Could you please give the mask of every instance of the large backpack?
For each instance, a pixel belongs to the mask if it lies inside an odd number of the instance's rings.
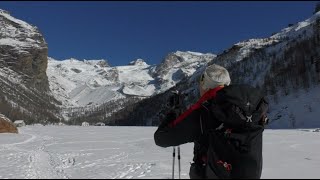
[[[222,179],[235,178],[260,178],[262,169],[262,136],[264,129],[264,125],[268,122],[267,117],[268,103],[261,90],[247,85],[230,85],[217,92],[217,94],[213,101],[210,111],[213,117],[220,125],[210,129],[208,132],[209,140],[209,144],[207,154],[207,159],[206,174],[207,178],[218,178]]]

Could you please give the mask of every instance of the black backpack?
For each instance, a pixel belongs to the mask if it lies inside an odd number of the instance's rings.
[[[214,120],[218,121],[218,125],[208,130],[209,144],[207,154],[207,159],[206,174],[207,178],[218,178],[222,179],[235,178],[260,178],[262,169],[262,136],[264,129],[264,125],[268,123],[267,115],[268,107],[268,103],[261,90],[247,85],[230,85],[217,92],[216,96],[213,100],[213,104],[210,108]]]

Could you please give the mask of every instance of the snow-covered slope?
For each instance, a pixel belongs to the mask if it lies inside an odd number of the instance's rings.
[[[243,59],[248,57],[257,50],[260,49],[270,47],[267,51],[270,53],[273,52],[277,52],[281,50],[281,48],[285,48],[291,44],[292,44],[292,40],[300,41],[306,39],[310,38],[314,32],[313,25],[319,21],[320,16],[320,12],[316,13],[309,18],[305,20],[291,26],[283,29],[278,33],[276,33],[269,37],[268,38],[250,39],[236,43],[233,47],[225,51],[225,52],[233,55],[229,57],[224,60],[228,62],[226,64],[243,60]],[[233,51],[235,53],[229,53]]]
[[[278,96],[277,103],[273,101],[275,99],[270,99],[271,104],[270,107],[270,118],[271,122],[270,123],[269,128],[297,128],[295,127],[304,128],[311,128],[320,127],[319,114],[320,116],[320,86],[316,86],[309,89],[307,91],[303,89],[298,90],[287,96],[279,97]]]
[[[63,105],[67,107],[72,106],[84,106],[94,104],[101,104],[104,102],[120,95],[121,94],[116,92],[120,88],[117,84],[117,76],[118,78],[117,70],[106,65],[105,60],[87,60],[81,61],[74,59],[60,61],[49,58],[48,65],[47,73],[49,80],[50,88],[54,96],[63,103]]]
[[[71,126],[29,126],[20,128],[19,129],[20,134],[2,134],[0,137],[0,179],[7,179],[124,179],[172,179],[172,148],[162,148],[155,145],[153,135],[156,129],[155,127],[95,127],[91,126],[87,127]],[[263,159],[263,164],[262,179],[317,179],[320,175],[319,169],[320,165],[320,140],[320,133],[313,129],[302,129],[298,130],[264,130]],[[189,143],[180,146],[181,152],[181,179],[189,179],[190,162],[192,162],[193,152],[193,143]],[[175,165],[175,179],[178,179],[178,161],[176,158]]]
[[[159,65],[148,65],[143,59],[138,59],[125,66],[110,67],[105,60],[84,60],[82,61],[74,59],[59,61],[49,57],[47,73],[49,80],[51,90],[54,96],[63,103],[64,107],[82,107],[92,105],[100,105],[103,103],[128,96],[139,96],[148,97],[163,92],[172,87],[183,79],[183,78],[191,76],[198,68],[204,65],[216,56],[212,54],[205,54],[190,52],[178,52],[170,54],[176,58],[180,58],[180,62],[172,64],[167,63],[171,60],[165,59],[163,63]],[[154,71],[161,69],[161,71],[156,72]]]
[[[155,90],[155,84],[149,82],[155,81],[153,80],[155,79],[151,77],[149,73],[149,68],[150,66],[146,64],[134,64],[136,65],[126,66],[120,66],[116,67],[116,68],[119,73],[119,81],[122,85],[123,83],[123,88],[122,92],[125,94],[129,95],[144,96],[150,96],[154,94]]]

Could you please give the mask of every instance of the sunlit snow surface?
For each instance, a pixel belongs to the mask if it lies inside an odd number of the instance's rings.
[[[166,179],[171,178],[172,172],[172,148],[162,148],[154,145],[153,134],[157,127],[104,127],[56,126],[28,126],[19,128],[20,134],[0,134],[0,178],[76,178],[85,179],[89,178],[128,179],[132,178],[139,179]],[[318,170],[320,166],[320,132],[315,132],[315,129],[283,130],[272,130],[266,129],[264,135],[264,166],[262,178],[316,178],[320,177],[320,171]],[[188,174],[190,163],[192,159],[193,144],[189,143],[181,146],[181,178],[189,178]],[[175,169],[178,170],[178,162],[176,158],[176,164]],[[174,178],[178,178],[178,173],[176,170]]]

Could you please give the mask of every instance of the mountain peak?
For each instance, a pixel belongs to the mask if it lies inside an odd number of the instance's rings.
[[[110,66],[107,60],[103,59],[97,60],[85,60],[84,58],[84,63],[94,65],[99,65],[101,67],[110,67]]]
[[[139,58],[135,60],[130,62],[129,65],[131,65],[144,66],[149,65],[142,59]]]

